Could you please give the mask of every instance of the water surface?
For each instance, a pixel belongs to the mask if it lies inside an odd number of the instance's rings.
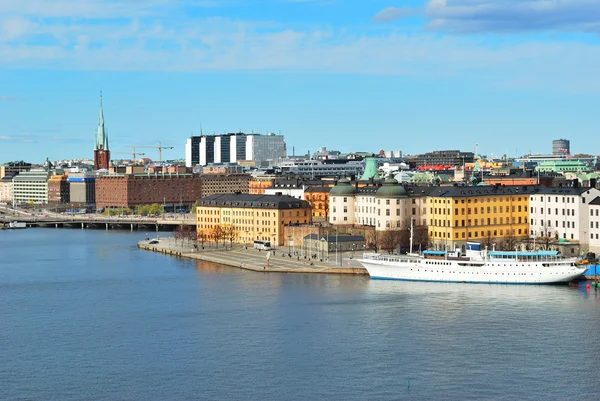
[[[135,243],[146,233],[44,228],[0,232],[0,400],[317,400],[562,399],[596,400],[600,389],[600,296],[584,287],[480,285],[373,281],[363,277],[254,273],[137,250]]]

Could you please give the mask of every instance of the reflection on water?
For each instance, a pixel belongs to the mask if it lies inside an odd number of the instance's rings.
[[[263,400],[532,399],[596,399],[600,381],[599,292],[584,286],[529,286],[416,283],[371,280],[361,276],[278,274],[259,273],[139,251],[135,246],[139,233],[74,230],[31,229],[0,234],[0,248],[4,253],[0,268],[0,347],[1,399],[63,400],[102,399],[153,400],[215,399],[220,400]]]

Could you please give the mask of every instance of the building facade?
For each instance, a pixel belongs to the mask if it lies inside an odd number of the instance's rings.
[[[408,159],[418,167],[425,166],[439,165],[460,166],[474,162],[475,154],[472,152],[463,152],[459,150],[444,150],[440,151],[435,151],[411,157]]]
[[[424,196],[420,196],[418,192],[410,194],[398,181],[392,178],[387,178],[382,185],[362,186],[364,187],[353,186],[349,180],[345,179],[339,180],[337,185],[330,190],[329,197],[329,222],[334,225],[352,225],[371,226],[380,231],[390,229],[407,229],[412,219],[414,225],[422,225],[425,221],[423,212],[428,199]]]
[[[219,230],[231,229],[231,240],[236,243],[252,244],[254,240],[270,241],[272,246],[282,246],[285,242],[285,235],[284,226],[311,223],[311,211],[308,202],[284,195],[216,194],[201,198],[198,202],[196,214],[197,222],[197,233],[199,237],[208,239],[219,226]]]
[[[13,197],[13,185],[12,180],[14,176],[12,173],[11,175],[7,175],[0,179],[0,203],[12,203]]]
[[[529,234],[530,238],[543,237],[585,245],[589,243],[592,228],[590,224],[590,202],[600,196],[600,192],[597,188],[574,187],[555,187],[553,188],[538,188],[538,191],[530,195],[530,202],[529,217],[530,221]]]
[[[200,177],[202,189],[202,197],[215,194],[224,194],[240,192],[241,193],[249,193],[249,183],[252,178],[250,174],[201,174]]]
[[[600,256],[600,197],[596,197],[588,203],[589,227],[589,238],[588,251],[596,253],[597,257]]]
[[[152,204],[159,204],[164,205],[166,209],[173,209],[179,206],[188,207],[201,196],[201,177],[192,174],[164,175],[132,174],[128,175],[120,174],[108,174],[97,177],[95,181],[96,208],[115,207],[132,208],[138,206]]]
[[[26,172],[22,172],[13,178],[13,205],[37,204],[44,205],[48,203],[48,180],[53,173],[43,169],[35,169]]]
[[[205,166],[209,164],[230,163],[235,163],[239,161],[255,161],[257,165],[264,161],[284,157],[286,153],[286,147],[283,135],[268,134],[268,135],[249,134],[241,133],[231,133],[220,135],[203,135],[190,137],[186,142],[185,150],[186,156],[186,166],[191,167],[195,165]]]
[[[435,248],[452,250],[458,248],[465,249],[466,241],[474,241],[481,242],[490,247],[494,244],[517,241],[527,238],[529,233],[529,195],[535,192],[536,187],[518,186],[509,187],[496,185],[495,186],[461,187],[443,187],[437,188],[429,194],[427,216],[430,240]]]
[[[93,205],[96,203],[95,190],[95,176],[91,174],[81,173],[70,173],[67,179],[69,186],[69,193],[70,197],[69,202],[75,204],[84,206],[85,205]]]
[[[331,187],[325,186],[311,186],[304,191],[304,199],[310,204],[312,211],[314,221],[321,220],[328,221],[329,211],[329,194],[331,190]]]
[[[570,141],[565,139],[559,139],[557,140],[553,140],[552,143],[552,154],[556,156],[563,156],[570,155]]]
[[[61,175],[55,174],[48,179],[48,204],[64,204],[69,203],[70,199],[70,189],[68,181],[66,175]]]
[[[31,170],[32,166],[31,163],[27,163],[22,161],[17,161],[13,162],[9,162],[4,164],[0,166],[0,180],[6,176],[13,176],[20,173],[20,172],[27,171]]]

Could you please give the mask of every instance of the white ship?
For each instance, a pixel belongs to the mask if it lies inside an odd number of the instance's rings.
[[[578,263],[578,258],[564,258],[560,256],[558,251],[537,251],[533,252],[519,251],[493,251],[481,250],[481,244],[468,242],[466,248],[466,254],[462,254],[459,250],[453,252],[435,251],[427,251],[417,255],[412,254],[399,256],[367,253],[359,261],[365,268],[372,279],[473,283],[524,284],[547,284],[568,282],[581,276],[587,269],[587,265]]]

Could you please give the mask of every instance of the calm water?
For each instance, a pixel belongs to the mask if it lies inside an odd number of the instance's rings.
[[[31,229],[0,232],[0,400],[302,400],[495,399],[510,400],[533,399],[598,399],[600,393],[600,295],[583,287],[502,286],[372,281],[365,278],[309,275],[282,275],[247,272],[137,250],[135,243],[144,233],[63,229]]]

